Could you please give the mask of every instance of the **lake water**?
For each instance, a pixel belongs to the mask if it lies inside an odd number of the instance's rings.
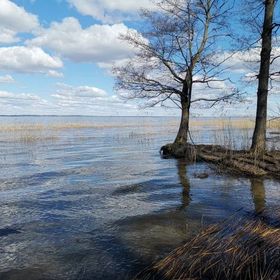
[[[178,123],[176,118],[126,117],[1,117],[0,184],[0,279],[37,279],[123,279],[129,279],[145,266],[162,257],[207,225],[226,219],[238,211],[235,215],[240,216],[260,211],[268,206],[279,205],[280,183],[276,181],[233,177],[225,174],[218,174],[206,164],[186,165],[184,161],[160,158],[159,149],[162,145],[173,140],[176,133]],[[212,129],[208,127],[196,128],[196,141],[207,143],[211,141]],[[199,173],[208,173],[210,177],[203,179],[197,178]]]

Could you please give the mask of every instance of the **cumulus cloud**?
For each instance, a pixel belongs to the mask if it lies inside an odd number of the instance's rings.
[[[130,19],[137,14],[138,10],[142,8],[152,9],[156,8],[153,2],[149,0],[127,1],[129,0],[114,0],[116,1],[108,0],[68,0],[69,3],[74,7],[82,14],[91,16],[103,22],[108,23],[119,22],[125,19]]]
[[[107,95],[106,91],[103,90],[95,87],[89,86],[80,86],[76,87],[62,83],[58,83],[60,84],[57,84],[58,88],[57,92],[53,96],[57,98],[64,99],[71,99],[80,98],[93,99],[101,97],[106,97]]]
[[[126,115],[134,115],[137,111],[137,106],[130,104],[126,104],[115,95],[111,95],[101,89],[91,86],[86,85],[82,86],[73,86],[61,83],[57,83],[57,88],[55,93],[50,95],[46,99],[36,94],[24,93],[15,93],[7,91],[0,91],[0,107],[2,114],[68,114],[91,115],[115,115],[119,114]]]
[[[17,32],[14,31],[10,29],[5,28],[0,26],[0,43],[4,44],[15,43],[19,41],[20,40],[17,36]]]
[[[133,102],[127,103],[122,100],[116,95],[112,95],[101,89],[91,86],[86,85],[80,86],[73,86],[61,83],[59,83],[55,92],[46,98],[43,98],[39,95],[27,93],[16,93],[5,91],[0,91],[0,107],[2,114],[55,114],[68,115],[72,114],[85,115],[98,115],[102,116],[115,115],[142,115],[146,113],[153,115],[170,114],[179,113],[179,110],[169,110],[168,112],[163,108],[159,107],[151,108],[153,109],[140,110],[136,103]],[[206,115],[210,111],[203,111]],[[232,109],[232,105],[228,108]],[[221,113],[220,108],[218,113]],[[223,86],[221,83],[219,86]]]
[[[236,73],[240,73],[242,74],[255,71],[257,66],[258,66],[258,62],[260,59],[260,48],[251,48],[250,50],[246,51],[239,51],[231,53],[227,52],[223,53],[225,54],[220,54],[218,58],[217,56],[217,61],[221,61],[225,60],[223,64],[226,67],[231,71]]]
[[[14,83],[15,82],[14,78],[10,75],[3,75],[5,76],[0,76],[0,84],[3,83]]]
[[[36,108],[42,108],[46,106],[46,105],[50,103],[46,100],[36,95],[25,93],[16,93],[5,91],[0,91],[0,106],[3,107],[3,106],[7,108],[7,109],[12,108],[24,108],[28,109],[34,106]],[[15,111],[11,111],[13,112],[8,112],[12,114],[18,113]]]
[[[119,39],[120,34],[126,34],[128,31],[135,32],[123,24],[105,25],[93,25],[85,29],[82,28],[78,20],[72,17],[70,18],[65,18],[61,23],[55,22],[51,24],[50,28],[41,31],[37,37],[27,42],[28,46],[36,46],[47,47],[67,58],[77,62],[89,62],[103,64],[113,63],[128,57],[128,56],[133,54],[133,48],[125,42]]]
[[[7,101],[10,100],[39,100],[39,97],[38,97],[34,95],[22,93],[21,94],[17,94],[5,91],[0,91],[0,95],[1,101],[3,100]]]
[[[224,65],[234,72],[243,74],[248,75],[250,73],[257,73],[259,69],[260,59],[260,54],[261,50],[259,46],[254,48],[249,49],[251,50],[243,51],[239,51],[232,53],[227,53],[227,52],[220,56],[217,60],[221,60],[227,57],[226,62],[225,60]],[[280,67],[280,59],[275,59],[274,63],[271,66],[271,71],[277,71],[274,69],[279,69]],[[275,47],[272,50],[271,58],[279,57],[280,53],[280,48]]]
[[[70,114],[79,112],[80,114],[99,115],[112,115],[117,114],[121,112],[124,114],[129,113],[135,113],[137,108],[136,104],[128,104],[121,100],[118,96],[109,94],[102,89],[91,86],[73,86],[61,83],[58,83],[56,92],[52,96],[56,105],[60,107],[61,111],[69,112]]]
[[[0,69],[5,70],[18,72],[25,73],[39,73],[50,74],[49,70],[54,70],[63,67],[63,63],[59,58],[51,56],[41,49],[42,48],[36,47],[15,46],[11,47],[4,47],[0,48]]]
[[[27,12],[23,7],[20,7],[11,1],[7,0],[1,0],[0,3],[0,43],[13,43],[19,41],[19,38],[17,37],[17,33],[26,32],[31,32],[37,30],[40,25],[37,16]]]
[[[10,114],[14,115],[15,114],[54,114],[58,112],[59,108],[57,105],[37,95],[28,93],[17,93],[6,91],[0,91],[0,107],[2,114]]]
[[[257,84],[260,64],[260,53],[261,49],[258,47],[250,49],[244,52],[236,52],[232,54],[229,59],[225,62],[225,66],[227,66],[231,73],[236,74],[240,79],[243,88],[249,86],[250,92],[256,92],[256,88]],[[280,76],[279,72],[280,66],[280,47],[273,47],[271,55],[271,63],[270,67],[271,79],[270,83],[269,88],[271,94],[280,94]],[[229,53],[225,55],[230,55]]]

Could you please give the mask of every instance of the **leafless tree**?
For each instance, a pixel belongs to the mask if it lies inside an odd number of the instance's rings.
[[[279,87],[280,77],[279,67],[280,65],[280,43],[277,34],[280,28],[280,8],[279,1],[275,0],[247,0],[246,3],[241,2],[239,8],[243,7],[243,15],[241,16],[244,29],[246,30],[240,38],[242,48],[249,52],[256,54],[258,58],[251,61],[257,68],[252,70],[249,80],[251,82],[257,81],[257,105],[255,127],[252,141],[251,150],[256,152],[263,153],[266,148],[266,133],[267,127],[268,109],[272,110],[274,108],[268,108],[268,100],[269,94],[277,92],[277,88]]]
[[[191,105],[196,102],[208,102],[210,107],[222,102],[231,102],[232,98],[237,95],[230,81],[226,76],[222,65],[227,58],[219,55],[224,51],[218,44],[221,40],[230,37],[227,21],[231,7],[232,1],[220,0],[157,0],[157,9],[153,11],[144,10],[142,13],[143,29],[141,33],[131,32],[121,38],[135,47],[136,55],[123,65],[114,67],[114,73],[116,77],[116,88],[126,99],[146,99],[146,106],[153,106],[173,103],[181,109],[181,123],[174,144],[185,144],[188,140],[189,122]],[[204,89],[196,92],[199,87]]]
[[[274,22],[274,15],[276,7],[276,0],[263,0],[264,12],[263,11],[264,17],[262,25],[261,42],[261,57],[258,78],[257,103],[257,107],[255,127],[252,141],[252,145],[251,149],[258,152],[262,153],[266,148],[266,139],[267,117],[267,108],[269,88],[269,81],[275,79],[280,75],[280,71],[276,71],[272,73],[270,72],[271,66],[275,60],[280,59],[280,55],[273,56],[271,55],[272,49],[273,31],[277,31],[280,26],[280,22],[278,23]]]

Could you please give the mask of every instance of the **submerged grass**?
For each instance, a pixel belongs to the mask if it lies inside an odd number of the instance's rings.
[[[275,219],[271,220],[264,217],[251,217],[249,220],[244,218],[237,220],[233,218],[225,223],[215,225],[208,228],[200,233],[194,238],[174,251],[168,256],[140,273],[135,279],[150,280],[154,279],[169,280],[203,279],[220,280],[228,279],[231,280],[279,280],[280,274],[280,208],[275,213],[277,214]]]

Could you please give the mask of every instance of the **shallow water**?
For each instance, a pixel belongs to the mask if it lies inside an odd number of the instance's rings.
[[[94,125],[80,128],[54,129],[35,131],[5,131],[0,134],[1,147],[0,160],[0,279],[129,279],[149,263],[162,257],[207,225],[228,218],[232,215],[242,216],[254,212],[258,212],[268,206],[279,205],[279,193],[280,183],[272,180],[254,180],[247,178],[239,178],[217,173],[206,164],[187,165],[182,161],[161,159],[158,151],[160,146],[173,140],[176,130],[176,120],[172,118],[148,118],[44,117],[1,117],[1,124],[45,124],[85,123]],[[211,130],[204,128],[199,134],[201,142],[210,142]],[[210,177],[203,179],[197,178],[199,173],[207,173]]]

